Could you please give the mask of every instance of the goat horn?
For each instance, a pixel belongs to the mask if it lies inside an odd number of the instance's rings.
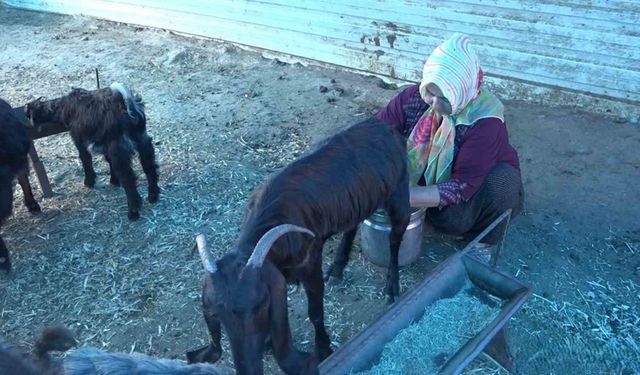
[[[311,235],[312,237],[316,237],[314,233],[308,229],[291,224],[282,224],[271,229],[263,235],[256,245],[253,252],[248,261],[247,264],[257,268],[262,265],[271,247],[278,238],[289,232],[299,232]]]
[[[208,251],[205,237],[202,233],[196,236],[196,246],[200,256],[202,262],[206,271],[210,273],[214,273],[218,270],[215,262],[212,258],[210,252]]]

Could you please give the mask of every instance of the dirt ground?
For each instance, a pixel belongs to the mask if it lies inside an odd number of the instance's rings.
[[[79,17],[60,16],[7,9],[0,5],[0,96],[17,107],[38,96],[58,97],[74,87],[95,88],[94,68],[98,68],[103,86],[119,80],[132,86],[146,99],[149,133],[153,136],[160,167],[162,195],[156,206],[145,203],[139,222],[127,221],[124,192],[108,185],[108,169],[103,160],[94,160],[98,178],[95,190],[83,188],[80,161],[67,133],[35,141],[54,188],[55,197],[43,200],[33,174],[32,178],[43,212],[33,217],[23,207],[20,189],[16,189],[14,214],[1,230],[13,256],[14,272],[0,276],[0,334],[13,342],[28,344],[45,324],[65,323],[77,333],[82,343],[112,351],[137,351],[169,358],[184,358],[184,351],[204,344],[208,338],[200,307],[202,267],[192,248],[196,233],[204,232],[218,257],[232,248],[246,198],[254,186],[317,141],[375,111],[397,91],[377,79],[340,71],[279,62],[222,43]],[[511,138],[520,155],[526,194],[526,212],[511,223],[501,268],[533,287],[534,296],[510,323],[510,342],[520,374],[601,373],[640,374],[640,200],[637,187],[640,182],[640,129],[571,107],[545,107],[528,102],[505,101]],[[335,347],[345,342],[384,310],[383,276],[356,252],[342,284],[326,290],[326,319]],[[464,243],[426,232],[424,254],[417,263],[400,271],[403,292]],[[301,289],[290,287],[291,320],[297,345],[312,350],[312,328],[306,316],[306,300]],[[491,363],[475,363],[467,373],[500,373]],[[146,194],[144,175],[137,166],[140,190]],[[337,244],[335,240],[326,246],[326,262]],[[268,355],[268,373],[278,373]],[[230,352],[226,349],[222,363],[230,365]]]

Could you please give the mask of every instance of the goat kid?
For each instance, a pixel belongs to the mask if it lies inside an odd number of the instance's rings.
[[[210,259],[201,236],[198,241],[205,271],[202,300],[204,315],[212,340],[209,346],[187,353],[189,362],[215,362],[221,355],[220,339],[222,323],[230,341],[237,374],[263,374],[262,360],[266,339],[270,338],[273,352],[280,367],[286,374],[302,374],[317,373],[317,363],[331,354],[330,341],[324,325],[322,251],[324,242],[334,234],[344,232],[333,263],[326,276],[341,280],[359,223],[381,208],[386,209],[391,219],[390,246],[390,263],[388,268],[386,289],[389,303],[399,294],[398,251],[410,214],[408,178],[406,166],[405,139],[391,127],[373,118],[347,128],[325,141],[314,151],[288,165],[255,191],[250,200],[236,248],[216,262]],[[315,331],[315,356],[296,350],[292,343],[287,307],[286,283],[302,283],[308,299],[308,314]]]
[[[27,157],[30,146],[30,141],[27,128],[13,115],[11,106],[5,101],[0,98],[0,227],[11,214],[13,206],[13,181],[16,176],[23,191],[25,205],[31,213],[40,213],[40,208],[33,195],[28,179],[29,170]],[[11,267],[9,252],[1,236],[0,237],[0,269],[9,271]]]
[[[35,126],[45,122],[55,122],[64,124],[69,130],[80,157],[84,172],[84,185],[90,188],[94,188],[96,175],[93,168],[91,152],[103,154],[110,167],[110,183],[115,186],[123,185],[127,198],[129,220],[138,220],[142,201],[136,186],[136,177],[131,165],[133,152],[137,150],[142,167],[148,181],[148,201],[153,204],[159,199],[158,172],[152,140],[146,130],[146,117],[142,98],[122,83],[114,83],[108,88],[89,91],[77,88],[61,98],[45,101],[38,99],[27,104],[25,108],[26,115]]]

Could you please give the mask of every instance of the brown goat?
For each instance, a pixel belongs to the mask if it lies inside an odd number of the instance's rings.
[[[25,105],[25,114],[36,127],[39,123],[50,122],[64,124],[69,130],[80,157],[85,176],[84,185],[89,188],[94,188],[96,175],[92,165],[92,152],[103,154],[110,167],[110,183],[115,186],[122,186],[127,197],[129,220],[137,220],[142,203],[136,184],[136,176],[131,166],[133,153],[137,151],[144,172],[148,181],[148,202],[153,203],[158,202],[160,191],[158,184],[158,167],[155,160],[155,153],[151,137],[147,134],[145,108],[141,97],[123,84],[115,83],[108,88],[90,91],[77,88],[61,98],[45,101],[38,99]]]
[[[324,326],[322,252],[324,242],[336,233],[344,232],[343,237],[332,266],[327,275],[341,279],[358,225],[379,208],[385,208],[390,216],[392,228],[390,235],[391,250],[386,289],[390,303],[399,294],[398,251],[410,215],[408,177],[405,158],[405,141],[399,133],[386,124],[372,118],[347,128],[325,141],[313,152],[296,160],[272,177],[254,193],[250,200],[236,249],[216,262],[210,259],[202,237],[198,239],[201,256],[206,270],[202,296],[204,315],[212,340],[210,346],[188,353],[190,362],[208,361],[213,363],[221,356],[220,341],[222,322],[230,341],[237,374],[263,374],[262,360],[266,339],[270,338],[273,352],[280,367],[286,374],[303,374],[318,373],[317,364],[331,353],[330,340]],[[287,283],[301,282],[307,295],[309,318],[314,327],[316,356],[296,350],[292,343],[287,310]]]

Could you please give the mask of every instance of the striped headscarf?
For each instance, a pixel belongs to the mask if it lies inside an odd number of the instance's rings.
[[[502,103],[489,91],[482,89],[483,73],[477,55],[470,45],[467,35],[456,33],[437,47],[428,58],[423,69],[423,77],[419,89],[421,97],[425,100],[426,86],[431,83],[437,85],[451,105],[452,115],[442,117],[442,123],[438,126],[433,108],[429,108],[418,121],[408,139],[408,162],[411,185],[415,185],[424,174],[427,185],[445,181],[450,178],[454,155],[455,126],[460,125],[472,125],[481,118],[496,117],[504,121]]]

